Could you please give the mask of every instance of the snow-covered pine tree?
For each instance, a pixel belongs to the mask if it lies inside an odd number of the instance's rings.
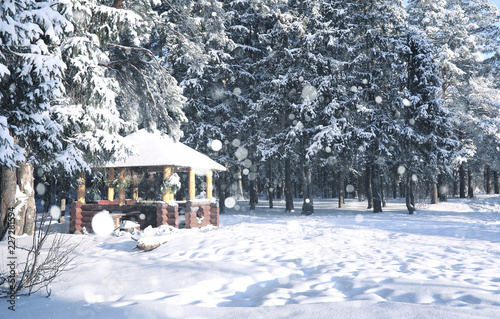
[[[435,54],[431,44],[424,33],[417,29],[410,26],[408,30],[407,43],[408,47],[407,60],[407,83],[404,95],[399,104],[399,108],[396,112],[398,119],[394,128],[394,134],[397,138],[396,152],[400,165],[398,169],[398,173],[405,176],[406,186],[406,202],[409,213],[413,214],[416,209],[414,199],[414,186],[416,182],[425,183],[437,183],[437,178],[440,173],[450,174],[452,165],[459,144],[454,131],[450,112],[446,109],[440,96],[440,91],[442,82],[439,71],[439,65],[435,59]]]
[[[452,0],[428,1],[416,0],[408,0],[409,23],[422,29],[431,40],[437,53],[436,58],[440,65],[441,76],[443,80],[441,89],[441,93],[447,106],[453,109],[452,114],[455,118],[460,137],[463,142],[460,158],[462,162],[459,171],[466,171],[465,165],[469,165],[468,171],[473,163],[472,158],[480,153],[475,152],[475,146],[471,137],[471,127],[467,118],[470,114],[474,114],[474,105],[470,103],[471,87],[470,82],[478,71],[482,67],[480,62],[482,53],[495,51],[498,44],[498,27],[494,24],[499,21],[498,10],[489,0],[458,1]],[[465,190],[465,185],[461,182],[460,189]],[[476,113],[473,117],[479,118],[482,114]],[[461,191],[461,196],[465,196],[465,191]],[[462,177],[461,181],[466,181]]]
[[[319,156],[327,166],[332,167],[338,183],[339,207],[344,204],[345,188],[344,181],[350,172],[359,174],[358,154],[363,153],[366,143],[374,135],[365,133],[362,127],[364,116],[359,111],[360,103],[361,86],[368,84],[367,76],[360,76],[352,72],[353,61],[359,54],[352,51],[353,47],[354,21],[351,21],[344,1],[323,1],[317,3],[319,10],[314,10],[318,15],[311,20],[309,41],[314,47],[311,62],[318,73],[315,80],[319,92],[318,107],[318,119],[312,143],[308,151],[312,155]]]
[[[309,213],[313,212],[313,203],[311,182],[311,170],[306,151],[309,146],[313,120],[316,116],[317,90],[313,84],[315,71],[307,67],[306,27],[307,23],[302,10],[306,10],[305,4],[298,7],[289,9],[285,7],[270,7],[268,11],[262,15],[262,21],[255,37],[254,47],[258,47],[262,55],[259,60],[255,59],[250,69],[255,81],[254,91],[258,94],[254,97],[246,122],[248,130],[252,129],[251,141],[263,161],[279,160],[285,162],[285,195],[287,199],[287,211],[293,210],[291,176],[292,163],[296,161],[301,172],[304,197],[303,211]]]
[[[241,130],[240,123],[243,111],[240,105],[245,103],[244,82],[234,64],[230,54],[234,48],[234,44],[227,34],[226,25],[230,23],[230,16],[226,11],[221,1],[174,0],[176,1],[164,1],[155,9],[159,12],[161,21],[154,30],[154,36],[152,40],[152,49],[158,55],[165,66],[173,70],[172,74],[177,80],[187,100],[184,108],[188,121],[181,126],[184,133],[183,142],[200,151],[208,154],[219,162],[232,163],[231,167],[238,163],[233,152],[237,149],[232,146],[232,142]],[[222,148],[212,148],[212,143],[217,143],[222,142]],[[219,196],[227,192],[218,190]],[[218,178],[216,182],[220,185]]]
[[[341,22],[339,41],[344,42],[347,49],[343,58],[347,89],[356,92],[349,101],[350,105],[347,109],[356,117],[354,126],[362,129],[362,133],[358,134],[361,153],[359,159],[371,174],[371,191],[367,188],[367,195],[373,194],[373,212],[382,212],[382,180],[381,175],[392,155],[392,151],[390,147],[393,142],[390,134],[393,124],[391,111],[399,97],[402,70],[404,65],[400,58],[400,53],[403,49],[404,39],[402,35],[404,30],[406,15],[401,1],[371,1],[357,0],[345,2],[345,20]]]
[[[5,220],[7,208],[13,209],[16,214],[16,234],[33,234],[35,223],[34,183],[33,179],[34,165],[43,170],[49,168],[52,163],[71,150],[72,146],[65,143],[64,127],[58,119],[62,116],[61,99],[63,93],[62,82],[64,68],[59,47],[66,28],[70,27],[64,18],[57,10],[57,4],[51,1],[19,0],[5,0],[0,7],[0,92],[0,115],[4,134],[0,137],[2,148],[2,186],[2,198],[0,218],[0,238],[4,236],[7,224]],[[75,157],[72,161],[72,168],[85,167],[81,154],[75,151]]]

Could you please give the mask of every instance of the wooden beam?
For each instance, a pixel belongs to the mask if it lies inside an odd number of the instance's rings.
[[[213,195],[213,179],[212,172],[211,170],[207,172],[206,179],[206,195],[207,199],[212,199]]]
[[[195,188],[195,173],[193,169],[190,169],[189,172],[189,194],[188,199],[190,200],[194,200],[196,195]]]
[[[112,183],[114,179],[114,168],[108,168],[108,179],[109,185],[112,185]],[[109,186],[108,187],[108,199],[109,201],[113,201],[114,197],[114,188]]]
[[[77,195],[77,201],[82,203],[85,204],[85,191],[86,193],[85,184],[85,172],[82,172],[79,176],[78,180]]]

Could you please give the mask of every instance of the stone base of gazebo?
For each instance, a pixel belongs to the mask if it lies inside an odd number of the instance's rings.
[[[149,226],[156,227],[163,225],[169,225],[176,228],[197,228],[209,225],[219,226],[219,208],[218,203],[211,200],[203,199],[205,200],[195,200],[183,202],[176,202],[136,203],[136,201],[128,201],[123,205],[118,205],[118,201],[101,201],[94,203],[89,203],[73,202],[71,206],[70,217],[70,233],[81,233],[84,227],[89,233],[93,232],[92,225],[92,218],[98,213],[104,210],[108,211],[111,215],[124,220],[133,220],[139,224],[142,230]],[[184,219],[180,218],[184,215]]]

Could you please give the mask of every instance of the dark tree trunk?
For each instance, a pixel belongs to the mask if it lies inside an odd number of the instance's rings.
[[[492,190],[491,171],[491,167],[490,165],[486,165],[485,170],[485,183],[486,193],[488,194],[492,194]]]
[[[398,175],[394,175],[393,180],[392,186],[393,198],[396,199],[397,197],[397,192],[399,180],[399,176]]]
[[[9,212],[15,208],[15,199],[16,191],[17,183],[16,185],[17,177],[16,179],[17,168],[12,168],[2,167],[1,175],[2,174],[1,180],[0,191],[0,241],[4,237],[8,230],[9,224],[8,225],[9,219],[8,221]]]
[[[494,192],[495,194],[499,194],[500,193],[499,184],[499,178],[498,173],[495,169],[493,172],[493,178]]]
[[[358,175],[358,189],[359,187],[358,196],[358,201],[363,201],[365,196],[365,193],[363,185],[365,184],[364,182],[364,178],[363,174],[359,174],[361,175]]]
[[[371,171],[372,178],[371,181],[372,194],[373,204],[373,212],[376,213],[382,212],[382,202],[380,190],[380,181],[379,170],[377,166],[378,165],[373,164]]]
[[[373,207],[372,179],[372,172],[370,165],[367,165],[366,168],[366,174],[365,183],[366,181],[365,188],[365,193],[367,198],[368,204],[367,210],[368,209],[372,209]]]
[[[380,183],[381,191],[382,207],[386,207],[387,202],[386,204],[385,187],[385,179],[383,175],[380,176],[381,185]]]
[[[461,164],[459,168],[459,194],[460,198],[466,198],[466,181],[465,183],[466,174],[464,164]]]
[[[402,181],[400,181],[399,184],[400,196],[405,198],[406,196],[406,192],[407,188],[405,183]]]
[[[255,179],[251,179],[249,182],[249,188],[250,188],[249,192],[249,196],[250,210],[255,210],[257,202],[257,195]]]
[[[338,208],[342,208],[344,204],[345,188],[344,177],[341,171],[338,174],[338,186],[339,190],[338,199]]]
[[[473,184],[473,176],[472,169],[469,167],[467,171],[468,179],[468,195],[466,195],[470,198],[472,198],[474,197]]]
[[[458,174],[459,174],[457,170],[455,170],[453,174],[453,196],[455,197],[459,195],[459,191]]]
[[[237,199],[241,199],[240,200],[244,198],[243,194],[243,190],[242,173],[241,168],[238,164],[237,166]]]
[[[274,185],[272,177],[272,164],[270,161],[268,164],[268,182],[269,180],[267,187],[268,185],[268,194],[269,208],[273,208],[274,187]]]
[[[408,210],[409,214],[413,214],[416,210],[415,206],[414,191],[414,183],[411,178],[411,174],[408,174],[406,180],[406,192],[405,190],[406,195],[405,198],[406,202],[406,206]]]
[[[438,187],[437,182],[432,182],[430,183],[431,193],[431,204],[437,204],[438,202]]]
[[[227,185],[226,182],[226,178],[225,180],[226,173],[224,172],[219,172],[219,176],[217,181],[218,187],[217,185],[218,190],[219,202],[219,210],[221,214],[225,213],[225,209],[226,189]]]
[[[308,162],[305,162],[303,166],[303,170],[304,192],[304,199],[302,209],[302,214],[309,215],[313,214],[314,212],[312,186],[312,173]]]
[[[285,158],[285,186],[284,184],[285,189],[285,193],[286,211],[290,212],[294,211],[293,196],[292,190],[291,173],[291,165],[289,157]]]

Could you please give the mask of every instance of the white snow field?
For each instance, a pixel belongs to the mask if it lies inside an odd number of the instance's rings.
[[[138,233],[143,239],[156,236],[165,244],[149,252],[134,250],[136,243],[130,236],[66,235],[72,241],[83,240],[77,267],[56,279],[52,285],[52,294],[48,299],[42,294],[17,299],[15,312],[9,311],[7,302],[1,300],[0,318],[285,318],[500,318],[500,197],[481,195],[473,199],[451,199],[447,202],[421,208],[416,215],[408,215],[403,201],[389,201],[383,213],[375,214],[366,209],[366,202],[359,202],[355,199],[347,200],[344,208],[337,209],[337,200],[315,200],[315,215],[300,216],[301,201],[295,202],[297,213],[284,213],[284,203],[275,202],[275,209],[266,208],[267,201],[261,199],[256,211],[248,212],[248,203],[239,202],[240,210],[231,209],[221,217],[221,226],[201,229],[175,230],[163,227]],[[7,242],[3,241],[0,246],[2,264],[6,265]],[[54,225],[63,231],[68,224]],[[18,238],[20,245],[30,238]]]

